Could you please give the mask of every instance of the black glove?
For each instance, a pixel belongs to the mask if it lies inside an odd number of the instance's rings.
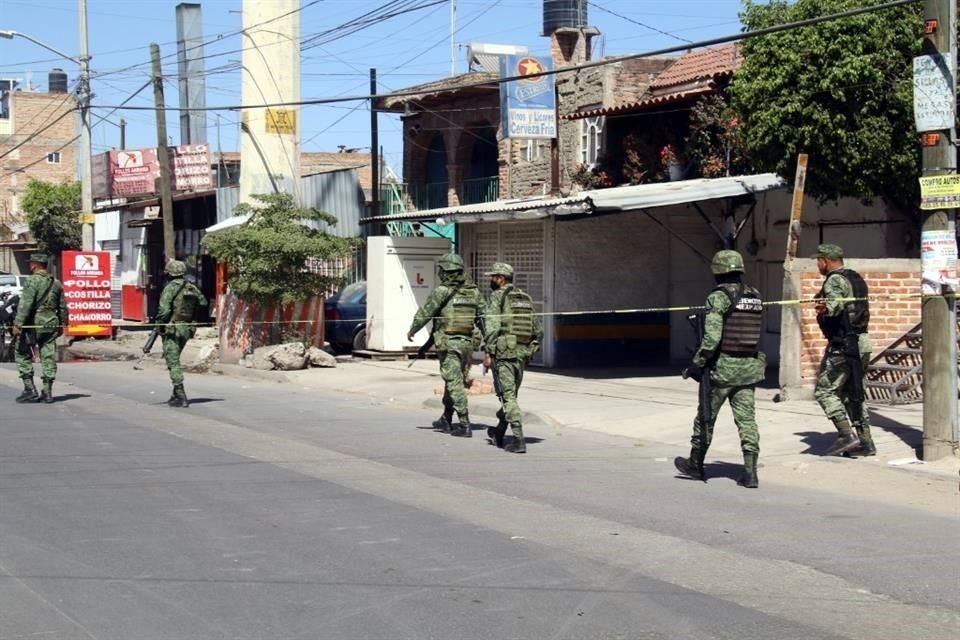
[[[698,383],[702,381],[703,373],[703,369],[700,367],[694,364],[685,369],[682,373],[682,377],[685,379],[690,378],[694,380]]]

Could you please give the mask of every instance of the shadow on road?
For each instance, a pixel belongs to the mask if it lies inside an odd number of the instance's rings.
[[[93,397],[88,394],[72,393],[74,394],[67,394],[56,396],[54,396],[54,403],[68,402],[72,400],[83,399]]]
[[[874,430],[881,429],[896,436],[903,442],[914,450],[919,457],[922,447],[922,430],[909,426],[897,421],[879,414],[875,412],[871,412],[870,420]]]

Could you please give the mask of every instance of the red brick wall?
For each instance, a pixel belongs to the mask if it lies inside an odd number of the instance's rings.
[[[871,320],[869,328],[874,348],[874,354],[878,354],[920,322],[921,304],[919,294],[920,272],[881,272],[861,271],[872,296],[891,296],[890,299],[870,301]],[[812,383],[815,379],[826,343],[819,329],[813,304],[804,304],[801,310],[801,346],[800,363],[802,381]],[[823,276],[815,272],[805,272],[800,275],[801,297],[806,300],[815,298],[819,292],[823,282]]]
[[[76,105],[74,95],[25,92],[16,92],[11,95],[10,108],[13,127],[12,135],[0,139],[0,156],[4,156],[0,162],[0,223],[23,222],[19,206],[14,206],[12,196],[22,194],[30,178],[57,183],[75,179],[75,144],[68,144],[77,134],[76,114],[70,112]],[[45,156],[64,145],[59,164],[48,164]],[[14,147],[36,133],[32,139],[12,153],[7,153]],[[57,123],[45,129],[59,117],[64,116]]]

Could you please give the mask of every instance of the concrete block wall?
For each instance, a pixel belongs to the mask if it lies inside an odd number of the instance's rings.
[[[886,270],[885,261],[858,260],[848,262],[848,266],[858,271],[865,279],[871,296],[892,296],[885,300],[870,300],[871,319],[869,329],[874,349],[874,354],[878,354],[920,323],[921,313],[921,300],[919,295],[920,271],[919,261],[903,260],[901,265],[890,265],[894,270]],[[804,383],[814,384],[826,343],[819,329],[813,304],[806,304],[801,307],[801,333],[800,376]],[[824,279],[814,268],[799,273],[802,299],[814,299],[819,292]]]
[[[0,223],[22,223],[22,214],[19,208],[19,197],[31,178],[44,181],[58,183],[76,179],[75,145],[70,143],[77,133],[76,116],[69,112],[75,107],[75,98],[69,94],[52,94],[20,91],[11,94],[10,107],[11,135],[0,140],[0,210]],[[56,164],[47,163],[46,156],[66,144],[60,151],[60,162]],[[34,136],[29,142],[12,151],[11,150],[30,136]]]

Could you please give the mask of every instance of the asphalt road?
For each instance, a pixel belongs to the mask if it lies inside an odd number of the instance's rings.
[[[10,367],[0,372],[0,638],[153,640],[260,639],[577,639],[937,639],[955,637],[959,625],[960,519],[772,483],[750,492],[734,485],[737,465],[714,465],[709,485],[675,478],[671,462],[676,450],[592,433],[531,431],[527,456],[508,455],[485,443],[482,429],[469,441],[427,431],[433,414],[373,402],[360,396],[338,396],[283,385],[212,376],[187,379],[194,406],[184,411],[164,406],[169,390],[163,370],[133,371],[130,364],[71,364],[63,367],[57,404],[16,406],[17,382]]]

